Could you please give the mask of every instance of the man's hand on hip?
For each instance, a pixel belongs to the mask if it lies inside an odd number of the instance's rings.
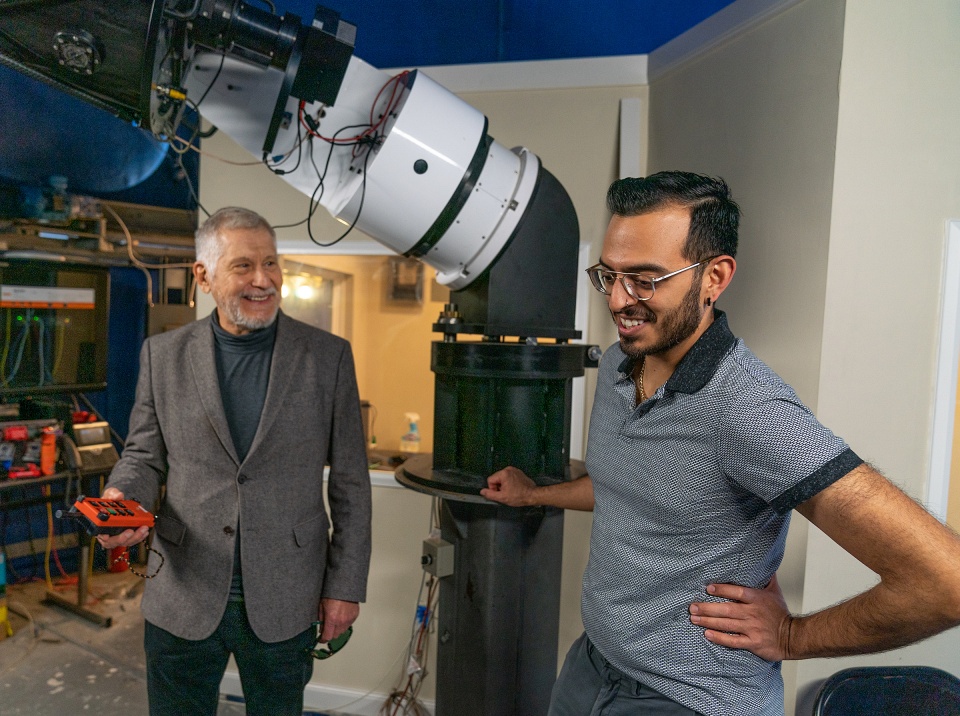
[[[704,637],[713,643],[730,648],[743,649],[769,661],[780,661],[787,657],[785,646],[788,642],[791,618],[775,575],[765,589],[754,589],[734,584],[712,584],[707,587],[708,594],[728,600],[723,602],[699,602],[690,605],[690,622],[705,628]]]

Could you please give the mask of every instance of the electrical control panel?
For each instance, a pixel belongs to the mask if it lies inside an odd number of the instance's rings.
[[[423,541],[423,549],[421,559],[421,565],[424,571],[438,578],[449,576],[454,573],[454,545],[438,536],[431,536]]]

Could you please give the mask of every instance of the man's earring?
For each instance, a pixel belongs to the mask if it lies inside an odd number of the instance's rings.
[[[706,305],[707,307],[711,306],[711,304],[712,302],[710,297],[707,297],[706,301]]]

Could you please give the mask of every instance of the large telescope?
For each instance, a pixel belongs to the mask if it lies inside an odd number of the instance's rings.
[[[339,219],[401,255],[418,258],[437,269],[438,281],[451,289],[451,300],[433,328],[443,336],[433,344],[431,367],[436,375],[434,454],[413,456],[397,470],[397,480],[409,488],[442,498],[441,537],[455,546],[454,573],[441,579],[436,710],[439,716],[535,716],[546,713],[557,664],[563,512],[548,508],[516,509],[495,505],[478,496],[490,473],[512,464],[542,485],[572,479],[583,469],[569,460],[572,381],[598,362],[597,348],[569,342],[581,337],[574,327],[579,232],[576,214],[565,189],[527,148],[504,148],[489,135],[486,117],[418,70],[390,76],[353,56],[356,27],[321,6],[307,24],[291,13],[280,16],[237,0],[129,0],[120,4],[93,0],[0,3],[0,61],[143,127],[160,138],[174,138],[187,105]],[[305,161],[289,172],[279,163],[309,137],[327,149],[322,170]]]

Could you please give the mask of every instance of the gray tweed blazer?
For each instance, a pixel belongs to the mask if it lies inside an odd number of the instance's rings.
[[[240,532],[244,595],[249,622],[259,638],[270,643],[287,639],[307,629],[317,617],[321,597],[360,602],[365,599],[370,553],[371,496],[354,365],[349,344],[345,340],[280,314],[267,392],[259,426],[245,461],[237,458],[220,398],[210,320],[202,320],[148,339],[142,348],[136,397],[125,448],[107,483],[147,506],[159,504],[153,546],[166,560],[156,577],[147,580],[141,607],[146,620],[184,639],[203,639],[214,632],[224,612],[230,588],[237,528]],[[324,499],[323,470],[329,464],[329,519]],[[149,573],[158,568],[160,558],[150,553]]]

